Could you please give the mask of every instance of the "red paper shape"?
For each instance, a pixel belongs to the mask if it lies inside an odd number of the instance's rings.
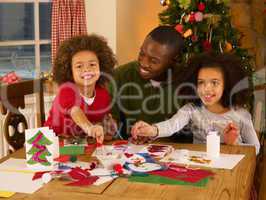
[[[77,167],[73,168],[70,172],[67,173],[69,174],[71,178],[78,180],[81,180],[86,178],[90,176],[90,173],[86,170],[84,170],[79,167]]]
[[[95,181],[99,179],[99,177],[97,176],[89,176],[91,177],[87,177],[87,178],[76,181],[66,184],[66,185],[71,186],[87,186],[92,185]]]
[[[56,161],[61,163],[65,163],[70,161],[70,157],[72,156],[69,155],[60,155],[60,156],[54,159],[54,161]]]
[[[89,170],[92,170],[96,168],[98,164],[95,160],[94,162],[92,162],[89,166]]]
[[[113,170],[118,174],[123,174],[123,166],[120,164],[116,164],[113,166]]]
[[[148,174],[156,175],[165,177],[177,180],[180,180],[188,182],[195,183],[203,179],[214,175],[214,173],[210,171],[198,169],[189,169],[182,166],[172,165],[174,166],[170,166],[170,168],[166,170],[160,171],[156,171],[148,172]]]
[[[101,143],[97,142],[96,145],[96,147],[102,147],[104,145]]]
[[[90,154],[95,150],[96,146],[95,144],[90,144],[86,146],[85,147],[85,152],[86,154]]]
[[[46,173],[50,173],[52,171],[38,171],[40,172],[36,172],[32,178],[32,180],[34,180],[42,178],[42,175]]]
[[[132,157],[134,154],[126,153],[123,154],[128,158]]]
[[[119,140],[113,143],[114,146],[127,145],[128,143],[128,141],[126,140]]]

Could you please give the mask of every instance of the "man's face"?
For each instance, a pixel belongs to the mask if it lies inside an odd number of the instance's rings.
[[[139,73],[142,78],[146,80],[152,79],[156,80],[161,75],[173,64],[173,53],[172,49],[168,46],[163,44],[160,44],[152,39],[152,38],[148,36],[144,41],[141,47],[138,58],[139,66]]]

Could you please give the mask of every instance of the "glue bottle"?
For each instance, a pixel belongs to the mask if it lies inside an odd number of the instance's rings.
[[[220,134],[219,136],[218,131],[209,131],[207,137],[207,156],[210,157],[215,158],[219,157],[220,151]]]

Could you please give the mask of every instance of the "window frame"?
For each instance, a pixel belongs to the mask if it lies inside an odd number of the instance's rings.
[[[40,39],[40,29],[39,16],[40,18],[39,11],[39,7],[40,3],[49,3],[53,1],[51,0],[0,0],[0,4],[3,3],[34,3],[34,40],[16,40],[4,41],[0,41],[0,47],[4,47],[3,46],[7,47],[14,46],[18,46],[22,45],[23,46],[30,45],[34,45],[35,53],[34,60],[35,58],[35,70],[36,78],[40,77],[41,73],[41,63],[40,65],[41,60],[40,49],[40,45],[47,44],[51,44],[51,40],[45,39]]]

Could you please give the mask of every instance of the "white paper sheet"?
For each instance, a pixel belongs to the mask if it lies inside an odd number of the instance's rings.
[[[0,171],[0,190],[10,191],[11,192],[30,193],[30,194],[33,193],[42,187],[43,183],[41,179],[32,181],[32,176],[33,178],[34,173],[30,173],[12,172]]]
[[[166,162],[170,162],[187,165],[192,165],[208,167],[212,168],[225,169],[232,169],[243,159],[245,155],[239,154],[220,154],[220,156],[216,158],[212,158],[208,157],[206,152],[197,151],[181,150],[176,150],[164,158],[159,161]],[[195,161],[193,161],[193,157]],[[199,162],[204,162],[202,163]]]
[[[29,193],[33,193],[42,187],[43,183],[41,179],[32,181],[32,178],[35,172],[27,167],[25,159],[18,159],[11,158],[1,164],[0,165],[0,190],[3,190],[12,192]]]
[[[36,171],[40,171],[36,169],[34,170],[35,169],[30,169],[28,168],[26,163],[26,159],[19,159],[11,158],[9,159],[4,162],[0,164],[0,171],[7,171],[18,172],[22,172],[27,173],[25,172],[30,172],[34,173]]]
[[[98,174],[99,178],[93,185],[96,185],[97,186],[113,180],[113,179],[117,177],[118,176],[113,177],[115,176],[111,176],[111,171],[103,168],[97,168],[95,169],[90,171],[91,175],[95,175],[97,176]]]

